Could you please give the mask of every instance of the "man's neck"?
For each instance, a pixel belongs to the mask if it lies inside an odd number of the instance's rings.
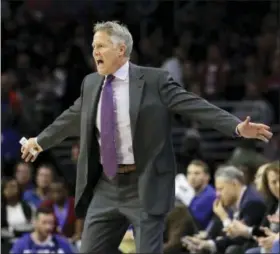
[[[113,74],[119,70],[129,59],[127,58],[125,58],[121,60],[120,61],[117,65],[116,63],[116,68],[112,74]]]
[[[207,184],[203,184],[200,188],[196,189],[195,190],[196,195],[200,194],[205,188],[206,188]]]
[[[34,241],[38,243],[42,243],[46,241],[49,236],[50,235],[44,236],[36,231],[34,231],[31,235],[31,236]]]

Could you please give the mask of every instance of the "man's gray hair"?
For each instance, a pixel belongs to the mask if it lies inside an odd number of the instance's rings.
[[[215,174],[215,179],[220,178],[222,178],[228,181],[231,181],[236,180],[241,183],[244,184],[245,180],[244,179],[244,173],[240,170],[234,166],[223,166],[219,167]]]
[[[107,32],[110,36],[112,41],[115,45],[121,42],[123,42],[126,46],[125,57],[129,57],[132,51],[133,47],[133,39],[131,34],[126,26],[117,22],[118,21],[108,21],[106,22],[99,22],[94,25],[94,30],[93,28],[94,33],[98,32],[99,31],[103,31]]]

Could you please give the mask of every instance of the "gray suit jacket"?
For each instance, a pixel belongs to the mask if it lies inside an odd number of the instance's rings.
[[[225,111],[218,108],[193,94],[188,92],[173,80],[167,72],[160,69],[137,66],[130,63],[129,72],[130,85],[129,90],[130,101],[129,106],[134,157],[137,169],[140,175],[138,184],[140,201],[146,212],[156,215],[167,213],[174,204],[174,179],[176,172],[176,166],[171,137],[171,113],[176,113],[200,122],[204,125],[210,126],[229,136],[234,136],[236,125],[241,121]],[[96,120],[97,104],[99,99],[104,78],[97,73],[92,73],[85,77],[82,84],[81,95],[69,109],[65,111],[49,126],[38,135],[38,142],[44,150],[57,144],[69,136],[80,136],[80,153],[77,172],[75,203],[77,216],[84,216],[93,193],[94,188],[99,179],[102,169],[99,163],[99,145],[97,139]]]

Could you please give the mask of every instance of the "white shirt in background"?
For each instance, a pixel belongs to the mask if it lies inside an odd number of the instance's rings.
[[[176,199],[180,200],[184,205],[189,206],[191,202],[195,196],[195,191],[192,186],[188,183],[187,179],[184,174],[178,174],[175,178],[175,195]]]

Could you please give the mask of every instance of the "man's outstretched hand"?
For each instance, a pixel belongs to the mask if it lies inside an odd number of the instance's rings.
[[[39,153],[43,151],[42,147],[37,143],[36,138],[31,138],[27,140],[27,141],[23,146],[22,144],[21,150],[22,154],[21,158],[27,162],[32,161],[30,162],[34,162],[39,154]],[[35,151],[35,154],[32,152]]]
[[[274,134],[270,131],[270,127],[264,124],[250,122],[251,119],[248,115],[244,122],[242,122],[237,125],[237,130],[239,135],[245,138],[254,139],[258,139],[263,141],[267,143],[271,138],[273,135]]]

